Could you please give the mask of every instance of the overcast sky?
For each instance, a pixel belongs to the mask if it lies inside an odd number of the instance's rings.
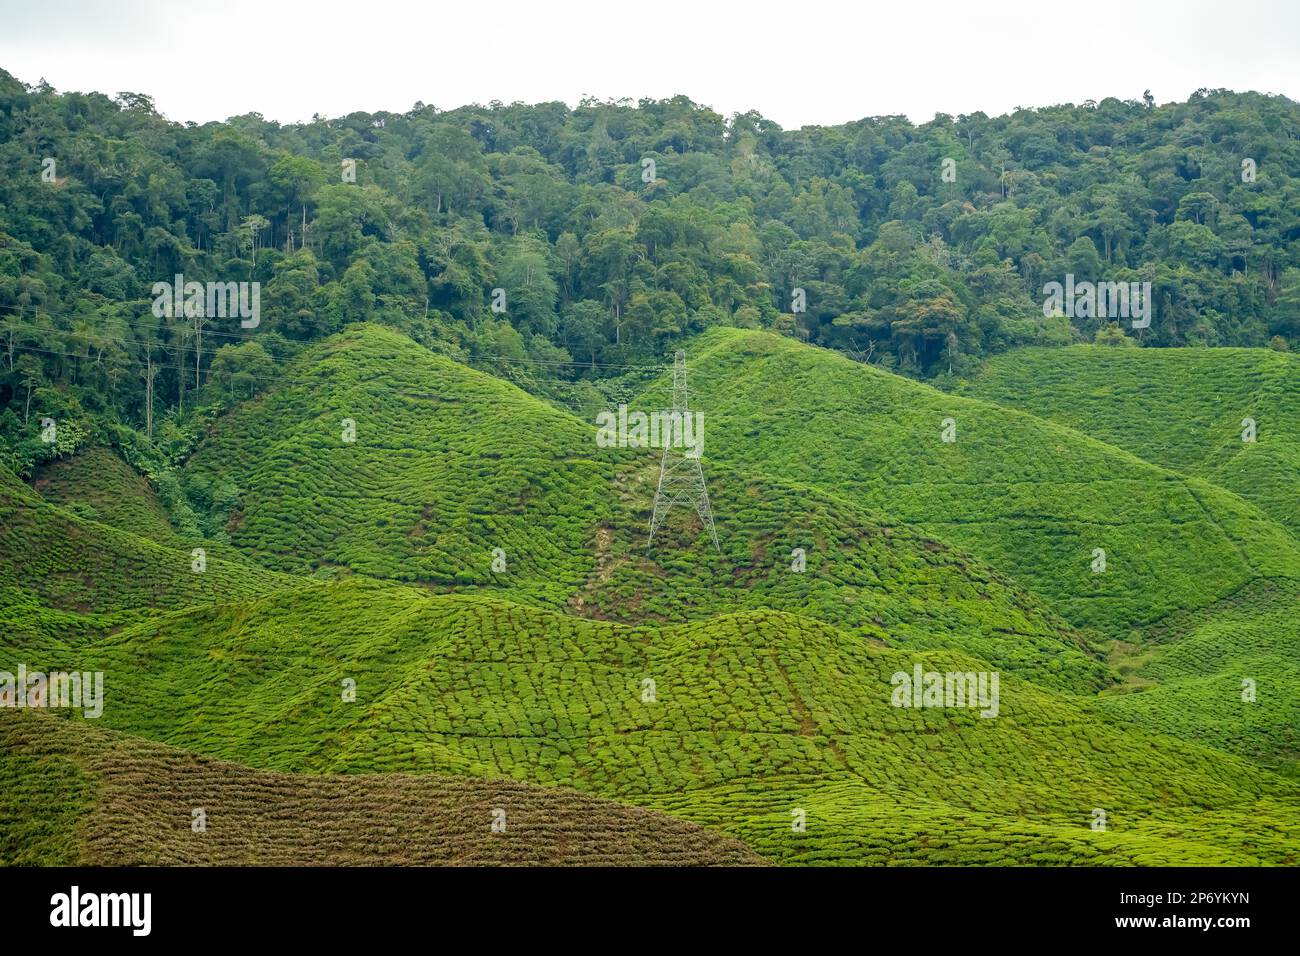
[[[1044,0],[868,2],[861,0],[787,0],[783,3],[656,0],[401,2],[394,0],[287,2],[283,0],[102,0],[0,0],[0,66],[28,84],[44,78],[59,90],[146,92],[171,120],[203,122],[254,111],[284,123],[363,110],[407,111],[417,100],[446,109],[469,103],[563,100],[573,106],[580,98],[688,96],[725,114],[755,109],[787,128],[902,113],[921,123],[937,112],[998,114],[1015,108],[1113,97],[1137,99],[1149,87],[1159,103],[1182,99],[1199,87],[1281,93],[1300,100],[1300,0],[1125,0],[1056,5]]]

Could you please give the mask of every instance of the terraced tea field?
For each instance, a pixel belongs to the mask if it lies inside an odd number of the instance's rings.
[[[0,594],[4,599],[0,669],[102,671],[106,688],[102,718],[0,713],[0,779],[10,790],[3,850],[14,862],[611,863],[1294,865],[1300,861],[1299,672],[1300,545],[1268,499],[1216,484],[1225,472],[1139,454],[1024,410],[938,390],[773,334],[717,328],[690,346],[692,405],[706,414],[705,464],[722,550],[714,551],[694,514],[680,510],[646,547],[658,453],[598,447],[593,423],[501,380],[435,355],[393,330],[362,323],[302,353],[279,384],[222,416],[178,473],[205,537],[182,527],[151,484],[105,447],[42,467],[30,485],[0,474]],[[993,700],[899,707],[894,686],[920,671],[998,678]],[[189,827],[189,806],[216,807],[203,842]],[[507,834],[486,827],[496,802],[509,802]],[[663,380],[644,391],[646,410],[660,407]],[[242,833],[264,827],[261,847]]]
[[[594,426],[485,374],[436,357],[390,330],[366,324],[332,340],[292,368],[295,383],[320,378],[320,386],[296,385],[245,405],[221,424],[186,468],[184,480],[237,504],[225,522],[233,546],[273,568],[318,574],[346,572],[420,584],[435,590],[476,589],[596,617],[627,621],[685,621],[735,609],[768,607],[790,610],[910,646],[962,646],[977,651],[996,663],[1056,685],[1092,692],[1110,682],[1104,668],[1082,637],[989,567],[904,525],[891,525],[843,500],[754,472],[747,475],[718,472],[715,486],[725,551],[717,557],[674,522],[653,552],[644,546],[658,463],[653,450],[601,449]],[[340,422],[351,415],[358,424],[355,442],[343,442]],[[808,552],[806,573],[791,570],[795,547]],[[498,548],[504,570],[493,571]]]
[[[702,335],[691,353],[693,403],[707,420],[706,457],[743,471],[771,471],[792,482],[816,488],[972,553],[1034,594],[1073,625],[1115,638],[1176,611],[1208,606],[1260,577],[1300,575],[1300,543],[1283,527],[1239,497],[1200,478],[1188,477],[1143,461],[1129,453],[1018,410],[958,396],[769,333],[720,329]],[[1092,572],[1095,549],[1105,550],[1106,571]],[[953,442],[943,441],[949,420]]]
[[[1157,730],[1250,757],[1295,776],[1300,775],[1300,585],[1293,581],[1260,581],[1210,608],[1173,616],[1146,634],[1141,652],[1122,647],[1116,656],[1128,682],[1114,693],[1100,698],[1098,704],[1106,713]]]
[[[164,544],[185,544],[184,539],[173,526],[170,517],[147,478],[139,474],[112,449],[104,447],[91,447],[69,458],[58,459],[42,467],[32,482],[32,487],[46,503],[64,507],[79,517]]]
[[[70,655],[82,669],[104,671],[112,703],[100,725],[257,768],[298,773],[450,773],[568,787],[657,809],[719,829],[779,862],[856,862],[853,847],[888,846],[879,822],[903,812],[926,830],[963,834],[951,847],[967,863],[1044,862],[1035,833],[1058,844],[1061,862],[1199,860],[1284,863],[1293,859],[1298,788],[1244,760],[1145,730],[1134,732],[1054,693],[1004,675],[994,719],[971,709],[916,709],[891,706],[891,674],[913,670],[987,672],[988,664],[953,651],[902,652],[859,640],[828,625],[771,611],[722,616],[700,623],[648,629],[608,624],[475,596],[443,596],[360,580],[274,594],[245,603],[169,613],[86,643]],[[1193,835],[1208,818],[1233,820],[1238,834],[1230,843]],[[1096,840],[1090,826],[1094,807],[1107,811],[1110,829]],[[808,813],[808,830],[791,831],[791,812]],[[345,679],[355,681],[355,702],[339,693]],[[876,862],[913,859],[902,850]]]
[[[663,814],[555,788],[541,788],[513,781],[401,774],[328,776],[267,773],[38,714],[0,714],[0,807],[11,820],[32,804],[58,809],[46,822],[54,826],[0,829],[0,865],[184,866],[189,865],[434,865],[729,866],[762,864],[763,860],[739,842]]]
[[[1129,450],[1137,456],[1236,493],[1295,534],[1300,527],[1300,358],[1263,349],[1120,349],[1080,345],[1063,350],[1024,349],[992,359],[963,393],[1026,409]],[[1120,644],[1113,655],[1126,681],[1101,701],[1108,713],[1263,760],[1293,774],[1300,756],[1300,675],[1295,664],[1300,646],[1300,592],[1289,568],[1285,577],[1264,576],[1210,606],[1177,612],[1138,636],[1138,647]],[[1247,681],[1257,696],[1261,687],[1270,695],[1269,707],[1241,706]],[[1244,428],[1245,419],[1253,421],[1253,435]]]
[[[1183,474],[1200,477],[1241,496],[1293,532],[1300,533],[1300,356],[1263,349],[1118,349],[1099,346],[1076,346],[1065,349],[1020,349],[991,359],[977,378],[962,389],[962,393],[1024,409],[1131,451],[1134,455]],[[1242,441],[1246,418],[1254,422],[1254,441]]]
[[[171,537],[166,545],[82,516],[76,511],[48,503],[12,475],[0,471],[0,625],[10,637],[40,637],[54,646],[138,616],[140,612],[232,599],[299,584],[293,578],[259,567],[224,545],[193,539],[187,542]],[[203,549],[201,573],[196,571],[195,546]],[[148,507],[137,502],[127,508]]]

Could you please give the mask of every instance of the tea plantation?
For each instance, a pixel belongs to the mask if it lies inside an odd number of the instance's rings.
[[[1037,416],[1059,422],[1183,474],[1199,476],[1237,494],[1296,533],[1300,531],[1300,356],[1263,349],[1120,349],[1097,346],[1076,346],[1064,349],[1022,349],[991,359],[977,378],[962,388],[962,393],[1032,411]]]
[[[692,403],[706,414],[708,460],[809,485],[971,552],[1039,597],[1068,622],[1113,638],[1179,610],[1208,606],[1262,576],[1300,576],[1300,541],[1259,509],[1204,479],[1184,476],[1067,428],[1031,415],[1024,403],[1011,408],[946,393],[845,357],[766,332],[716,329],[700,337],[691,353]],[[1092,571],[1097,549],[1105,551],[1105,571]]]
[[[449,362],[378,325],[360,325],[328,341],[289,370],[296,384],[243,406],[220,424],[183,471],[186,484],[230,505],[217,531],[242,552],[280,571],[319,574],[357,573],[445,590],[476,588],[551,607],[625,622],[696,619],[731,609],[767,607],[796,611],[880,638],[918,646],[960,646],[1047,683],[1092,692],[1109,683],[1104,667],[1083,638],[992,569],[905,525],[892,525],[846,501],[753,468],[746,474],[715,472],[723,553],[717,556],[690,522],[672,521],[656,549],[646,550],[646,533],[659,461],[654,449],[601,449],[594,426],[486,374]],[[806,572],[792,571],[793,549],[805,550]],[[343,419],[356,422],[356,441],[343,441]]]
[[[185,542],[168,535],[165,544],[79,515],[88,509],[72,509],[50,504],[10,474],[0,469],[0,627],[7,635],[5,651],[13,649],[12,639],[41,636],[43,646],[59,647],[76,638],[159,609],[226,600],[299,584],[296,580],[256,565],[227,546],[195,539]],[[151,513],[147,495],[134,502],[121,502],[117,513]],[[202,572],[197,572],[195,548],[202,548]]]
[[[705,413],[704,464],[722,548],[716,552],[693,512],[679,510],[647,547],[658,450],[598,447],[591,417],[446,358],[380,325],[358,324],[302,353],[277,383],[218,418],[172,475],[188,497],[179,504],[107,446],[42,465],[29,484],[0,473],[0,667],[104,672],[103,717],[0,712],[1,858],[9,862],[624,863],[1294,865],[1300,861],[1300,669],[1300,554],[1280,477],[1228,466],[1231,436],[1202,455],[1187,429],[1161,454],[1146,454],[1129,421],[1094,399],[1093,414],[1067,415],[1064,386],[1015,402],[1018,369],[1008,366],[957,396],[771,333],[714,328],[689,347],[692,407]],[[894,684],[920,670],[999,677],[995,698],[944,706],[897,706]],[[1285,388],[1251,392],[1264,422],[1291,415]],[[190,806],[213,807],[205,843],[190,828]],[[641,385],[645,410],[662,407],[666,382]],[[494,835],[489,814],[503,801],[512,826]],[[1095,361],[1090,350],[1056,351],[1076,366]],[[256,845],[238,834],[261,826],[267,838]]]
[[[902,652],[860,640],[828,625],[773,611],[722,615],[707,622],[650,629],[608,624],[475,596],[445,596],[358,580],[279,593],[237,604],[175,612],[128,627],[74,649],[78,667],[106,673],[108,706],[99,725],[263,769],[304,773],[454,773],[568,787],[664,810],[733,835],[781,862],[857,862],[854,847],[875,847],[876,862],[926,861],[920,847],[886,852],[901,809],[924,830],[947,831],[964,862],[1046,862],[1036,833],[1059,842],[1056,860],[1284,862],[1293,861],[1298,786],[1233,756],[1144,729],[1132,729],[1048,691],[1003,675],[996,717],[974,709],[892,707],[891,676],[901,670],[984,671],[988,664],[953,651]],[[1108,831],[1095,841],[1090,828],[1094,807],[1108,813]],[[1219,841],[1212,820],[1234,820],[1236,843]],[[817,824],[795,833],[789,821],[798,808]],[[356,700],[345,700],[345,681],[354,681]]]
[[[47,818],[0,830],[0,865],[176,866],[181,865],[435,865],[728,866],[761,864],[763,860],[738,841],[667,815],[555,788],[541,788],[513,781],[403,774],[322,776],[265,772],[199,757],[184,751],[36,714],[0,715],[0,810],[9,818],[23,817],[22,808],[34,804],[51,808]]]

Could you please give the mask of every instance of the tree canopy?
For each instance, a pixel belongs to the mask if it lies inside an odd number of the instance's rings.
[[[419,103],[407,113],[366,113],[283,126],[254,113],[204,125],[170,123],[143,94],[59,93],[43,83],[29,87],[0,70],[0,155],[9,173],[0,184],[0,404],[10,428],[40,408],[78,407],[137,428],[251,394],[302,346],[360,320],[380,321],[453,358],[531,362],[552,380],[597,379],[611,368],[660,361],[684,337],[716,325],[777,329],[917,377],[959,377],[985,356],[1017,346],[1130,339],[1140,346],[1290,346],[1300,331],[1300,106],[1285,97],[1207,89],[1158,107],[1152,98],[936,118],[918,126],[897,115],[787,131],[755,112],[724,117],[687,99],[466,106],[446,111]],[[1110,329],[1114,317],[1045,315],[1041,287],[1069,272],[1079,281],[1151,282],[1155,318],[1148,329]],[[181,274],[187,282],[260,282],[262,317],[254,329],[223,319],[158,318],[150,311],[151,287]]]

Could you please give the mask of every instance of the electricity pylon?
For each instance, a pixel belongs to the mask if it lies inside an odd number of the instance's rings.
[[[652,545],[655,532],[660,528],[668,510],[677,504],[689,504],[695,508],[719,553],[720,548],[699,455],[691,458],[685,447],[676,447],[671,435],[663,438],[663,452],[647,547]],[[684,423],[689,413],[685,358],[684,350],[677,350],[674,359],[672,389],[672,421]],[[696,438],[697,448],[702,449],[703,433]]]

